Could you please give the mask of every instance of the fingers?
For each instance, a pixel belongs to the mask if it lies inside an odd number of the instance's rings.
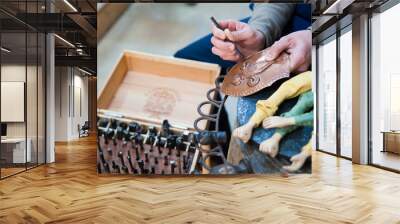
[[[307,70],[308,70],[309,63],[306,63],[311,60],[308,58],[307,49],[305,49],[302,47],[296,47],[290,50],[290,67],[291,71],[303,72]]]
[[[282,38],[278,41],[273,44],[270,48],[267,56],[267,60],[272,60],[279,56],[279,54],[285,51],[289,53],[290,57],[290,70],[294,72],[302,72],[307,71],[309,66],[311,63],[311,48],[312,44],[311,39],[312,33],[308,30],[294,32]]]
[[[265,119],[264,118],[263,124],[263,128],[267,129],[270,128],[275,128],[280,126],[279,123],[279,121],[281,118],[277,116],[271,116],[273,117],[269,117]]]
[[[267,154],[269,154],[269,142],[267,141],[265,141],[261,143],[259,147],[259,150],[264,153]]]
[[[273,44],[268,51],[266,58],[268,60],[273,60],[277,58],[282,52],[289,48],[291,44],[290,42],[290,38],[284,37],[281,38],[281,39]]]
[[[219,26],[223,29],[222,30],[218,28],[214,25],[213,24],[212,31],[213,35],[217,37],[222,40],[225,40],[226,38],[226,34],[225,36],[224,30],[227,29],[232,31],[236,30],[237,25],[238,21],[230,20],[222,20],[218,22]]]
[[[220,26],[223,30],[228,29],[231,31],[237,30],[237,29],[241,23],[241,22],[234,20],[229,19],[227,20],[222,20],[218,22]]]
[[[224,51],[231,52],[232,55],[235,51],[235,45],[233,43],[229,42],[223,41],[215,37],[212,37],[211,40],[211,44],[212,42],[213,46],[219,49]]]
[[[272,127],[273,122],[273,118],[271,117],[264,119],[263,124],[263,128],[267,129]]]
[[[294,172],[300,169],[303,164],[300,162],[295,162],[290,165],[288,166],[283,166],[282,168],[288,171],[293,172]]]
[[[241,56],[240,55],[236,49],[234,44],[230,42],[223,41],[215,37],[212,37],[211,39],[211,43],[212,43],[214,47],[211,49],[213,54],[220,56],[223,60],[237,61],[239,60]]]
[[[236,128],[233,133],[233,136],[240,139],[241,140],[245,143],[247,143],[250,139],[252,132],[251,128],[249,131],[248,128],[246,126],[242,126],[237,128]]]
[[[246,40],[253,38],[254,34],[255,31],[250,28],[249,26],[246,26],[241,29],[239,29],[235,31],[231,31],[227,29],[224,30],[225,34],[225,35],[230,41],[235,42]]]
[[[212,32],[213,36],[219,38],[221,40],[225,40],[226,38],[226,36],[223,30],[216,28],[218,27],[213,26],[212,28]]]
[[[241,56],[236,49],[235,45],[230,41],[223,41],[228,39],[226,35],[226,33],[230,33],[229,29],[235,30],[237,21],[229,20],[219,21],[219,25],[226,30],[226,32],[214,26],[213,26],[212,30],[213,36],[211,39],[211,43],[215,46],[211,49],[213,54],[217,55],[223,59],[225,60],[234,61],[239,61]]]
[[[224,32],[224,33],[228,40],[232,41],[233,43],[235,41],[232,33],[229,29],[225,29]]]
[[[232,53],[224,51],[221,50],[213,46],[211,50],[213,54],[217,55],[223,59],[226,60],[233,61],[239,61],[241,56],[235,51]]]
[[[263,125],[264,128],[274,128],[276,127],[276,123],[277,119],[279,119],[279,117],[277,118],[278,117],[272,116],[274,117],[269,117],[264,120]]]
[[[307,158],[308,157],[303,155],[300,153],[293,156],[292,156],[290,160],[291,160],[292,164],[288,166],[283,166],[283,170],[284,169],[288,171],[293,172],[298,170],[302,167],[305,162]]]
[[[305,162],[300,161],[296,161],[291,164],[292,165],[287,166],[283,166],[283,169],[288,170],[286,171],[294,172],[300,169],[304,163]]]
[[[233,42],[247,40],[250,38],[253,38],[255,34],[255,30],[254,30],[247,24],[232,20],[224,20],[219,22],[221,29],[216,28],[218,27],[213,26],[212,31],[213,35],[222,40],[228,39]]]
[[[279,148],[279,143],[272,140],[273,139],[269,139],[262,142],[259,147],[259,150],[264,153],[269,155],[274,158],[278,154]]]
[[[233,137],[238,137],[239,135],[239,130],[238,129],[240,128],[236,128],[236,130],[235,128],[232,134]]]
[[[301,157],[301,154],[297,154],[293,156],[290,158],[291,163],[292,162],[295,162],[301,159],[302,155]]]

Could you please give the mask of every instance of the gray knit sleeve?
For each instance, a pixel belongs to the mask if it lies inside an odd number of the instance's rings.
[[[279,3],[258,3],[255,4],[253,13],[249,21],[249,25],[254,28],[260,31],[264,36],[266,41],[264,48],[268,47],[274,43],[281,35],[284,28],[291,18],[294,10],[295,4]]]

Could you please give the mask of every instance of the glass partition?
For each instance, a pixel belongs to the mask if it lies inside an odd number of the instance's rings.
[[[351,26],[348,26],[342,33],[339,40],[340,42],[340,107],[340,154],[345,157],[352,158],[352,33]]]
[[[325,42],[320,44],[318,48],[318,57],[317,61],[318,65],[318,69],[317,73],[318,77],[318,104],[317,102],[318,110],[318,150],[336,154],[336,94],[337,96],[336,86],[336,36],[333,36]]]
[[[2,32],[1,37],[2,54],[1,59],[1,104],[0,108],[1,112],[2,136],[1,143],[1,156],[2,166],[1,175],[4,177],[26,170],[26,162],[30,162],[31,154],[26,139],[27,128],[26,123],[26,82],[27,68],[26,64],[27,58],[26,37],[26,32]]]
[[[46,57],[45,46],[46,42],[44,34],[32,27],[16,19],[13,15],[0,11],[0,44],[1,48],[0,67],[0,90],[1,95],[0,100],[1,141],[0,148],[0,177],[1,179],[36,166],[45,163],[45,68],[44,66]],[[26,5],[27,1],[19,1],[16,9],[20,17],[24,12],[33,13],[37,13],[43,11],[43,1],[31,1]],[[0,6],[15,6],[15,2],[5,2],[1,1]]]

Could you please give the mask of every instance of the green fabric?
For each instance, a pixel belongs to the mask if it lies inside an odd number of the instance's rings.
[[[311,91],[307,91],[299,96],[299,98],[296,104],[292,108],[291,110],[285,113],[281,114],[281,116],[286,117],[293,117],[304,113],[308,111],[313,108],[313,103],[314,105],[313,98],[313,92]]]
[[[306,112],[313,108],[313,92],[311,91],[307,91],[299,96],[297,103],[293,106],[291,110],[285,113],[281,114],[281,116],[286,117],[293,117],[295,120],[295,125],[283,128],[277,128],[275,133],[279,133],[282,137],[298,128],[298,127],[303,126],[313,126],[313,110],[309,111],[311,112]]]
[[[294,125],[292,126],[291,126],[283,128],[277,128],[275,132],[276,133],[280,134],[282,137],[291,132],[292,132],[300,126]]]
[[[312,111],[300,115],[294,116],[296,126],[313,126],[313,109]]]

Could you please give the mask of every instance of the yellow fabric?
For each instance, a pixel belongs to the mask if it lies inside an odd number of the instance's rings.
[[[312,75],[310,71],[306,71],[308,72],[301,73],[286,81],[266,100],[259,100],[256,105],[256,110],[250,119],[251,122],[259,126],[262,121],[266,118],[273,115],[277,111],[278,107],[284,100],[293,98],[307,91],[311,90],[312,82]]]
[[[310,139],[308,143],[304,146],[303,145],[302,152],[305,153],[305,155],[310,156],[312,153],[312,140]]]

